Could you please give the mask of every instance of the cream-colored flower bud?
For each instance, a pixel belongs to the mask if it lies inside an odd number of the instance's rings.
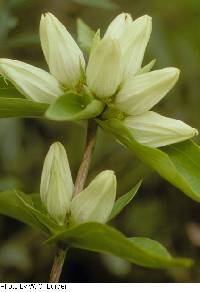
[[[97,175],[95,179],[89,184],[89,186],[76,196],[73,199],[70,207],[72,216],[76,224],[92,221],[96,222],[105,223],[108,219],[113,207],[116,196],[116,178],[113,172],[114,171],[106,170]]]
[[[132,115],[137,115],[145,112],[152,108],[156,104],[164,97],[175,84],[178,80],[180,71],[176,68],[171,67],[157,70],[142,74],[136,76],[128,79],[123,84],[115,99],[115,104],[117,108],[126,113]]]
[[[60,87],[59,82],[51,75],[47,72],[41,69],[23,62],[15,60],[1,58],[0,61],[0,74],[7,79],[27,98],[37,102],[46,103],[50,104],[54,102],[57,98],[63,94],[63,92]]]
[[[42,49],[50,70],[51,74],[65,86],[69,88],[73,88],[79,82],[82,77],[82,72],[85,67],[85,63],[84,59],[83,54],[71,35],[64,26],[55,16],[50,13],[46,13],[45,15],[42,15],[40,25],[40,37]]]
[[[126,30],[121,35],[119,39],[120,46],[122,51],[123,69],[123,80],[125,80],[132,77],[140,70],[144,56],[145,51],[149,40],[152,28],[152,20],[150,16],[146,15],[143,16],[137,19],[127,26]]]
[[[151,111],[149,111],[140,115],[127,117],[123,122],[125,126],[129,129],[135,139],[139,142],[147,146],[154,147],[159,147],[168,145],[180,142],[189,139],[198,134],[198,131],[194,128],[191,127],[183,122],[179,120],[168,118]]]
[[[42,172],[40,190],[41,199],[47,209],[49,213],[59,224],[63,224],[66,216],[67,212],[69,212],[70,205],[70,201],[72,197],[73,189],[74,188],[70,169],[67,156],[65,149],[61,143],[57,142],[52,144],[46,156]]]
[[[107,38],[102,39],[92,51],[90,55],[89,62],[86,70],[87,84],[90,89],[96,96],[100,98],[104,98],[112,96],[116,91],[121,81],[122,74],[121,61],[121,55],[119,45],[117,41],[113,40],[109,37],[105,37]]]
[[[107,29],[105,35],[106,36],[110,36],[112,38],[120,38],[121,35],[125,30],[129,24],[133,22],[131,15],[127,13],[122,13],[115,17],[114,19],[110,24]]]

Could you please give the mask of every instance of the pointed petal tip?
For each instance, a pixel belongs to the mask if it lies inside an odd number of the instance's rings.
[[[199,135],[199,133],[198,129],[194,128],[193,129],[193,136],[195,136]]]
[[[102,174],[113,176],[115,176],[115,172],[112,170],[104,170],[106,171],[102,171]]]
[[[146,14],[136,19],[136,21],[140,21],[145,23],[143,24],[150,25],[152,24],[152,17]]]
[[[62,143],[58,141],[54,142],[50,147],[51,148],[58,148],[56,149],[60,148],[65,149]]]
[[[121,16],[119,15],[123,16],[125,21],[130,21],[131,20],[132,22],[132,17],[130,13],[124,12],[123,12],[117,16]]]
[[[44,18],[49,17],[55,17],[52,13],[47,11],[48,12],[43,13],[42,15]]]
[[[171,75],[172,78],[174,78],[175,83],[179,78],[181,72],[180,69],[179,69],[175,67],[169,67],[167,68],[162,69],[167,71],[166,72],[168,71],[169,75]]]

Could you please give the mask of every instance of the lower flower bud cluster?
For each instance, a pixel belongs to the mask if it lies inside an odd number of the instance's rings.
[[[74,186],[66,152],[64,147],[61,143],[57,142],[50,146],[50,148],[46,156],[42,172],[40,191],[41,199],[51,217],[59,224],[64,225],[68,216],[73,224],[79,224],[91,221],[96,222],[105,223],[108,219],[114,204],[116,196],[116,185],[117,187],[116,176],[112,170],[107,170],[103,171],[96,176],[85,189],[75,196],[73,194]]]

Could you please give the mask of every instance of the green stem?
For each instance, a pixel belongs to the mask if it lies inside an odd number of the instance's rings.
[[[94,149],[96,141],[97,126],[95,121],[94,120],[90,120],[88,121],[87,134],[86,143],[84,152],[83,156],[78,172],[76,179],[74,191],[74,195],[80,193],[83,189],[88,173],[92,158],[92,156]],[[50,278],[49,282],[52,283],[58,283],[59,281],[62,270],[66,255],[68,249],[64,249],[59,247],[54,258],[54,260],[50,276]]]

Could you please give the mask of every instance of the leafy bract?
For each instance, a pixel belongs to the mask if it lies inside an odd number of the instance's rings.
[[[39,117],[43,116],[48,106],[47,104],[40,103],[32,101],[22,98],[12,98],[0,97],[0,118],[17,117]],[[2,90],[4,89],[0,89],[0,93]]]
[[[141,185],[142,181],[139,181],[132,189],[125,194],[120,197],[115,203],[113,207],[112,211],[109,217],[109,220],[111,220],[119,214],[131,201],[135,196],[138,190]]]
[[[31,226],[39,229],[43,232],[47,234],[54,234],[62,229],[51,219],[42,205],[38,194],[31,195],[27,195],[20,191],[16,190],[9,190],[0,193],[0,214],[2,214],[11,217]]]
[[[94,40],[95,33],[83,20],[79,19],[77,21],[77,25],[78,41],[82,49],[89,53],[93,43],[93,38]]]
[[[45,114],[47,118],[58,121],[71,121],[88,119],[93,118],[99,115],[102,111],[104,107],[103,103],[100,101],[93,99],[92,101],[90,98],[71,92],[69,92],[64,95],[58,98],[55,102],[56,103],[51,104]]]
[[[132,136],[128,129],[118,120],[113,119],[105,121],[97,120],[100,126],[107,131],[113,134],[115,138],[123,144],[129,149],[141,160],[155,170],[164,178],[172,184],[181,190],[187,195],[194,200],[200,202],[200,147],[190,140],[162,148],[162,150],[145,146],[137,142]]]
[[[188,267],[192,265],[192,261],[189,259],[172,258],[168,252],[158,243],[147,239],[135,238],[131,239],[127,238],[120,232],[107,225],[98,223],[94,223],[90,222],[92,223],[87,223],[76,226],[58,234],[52,237],[48,242],[60,241],[63,244],[69,246],[104,253],[109,253],[141,266],[155,268],[182,267]]]

